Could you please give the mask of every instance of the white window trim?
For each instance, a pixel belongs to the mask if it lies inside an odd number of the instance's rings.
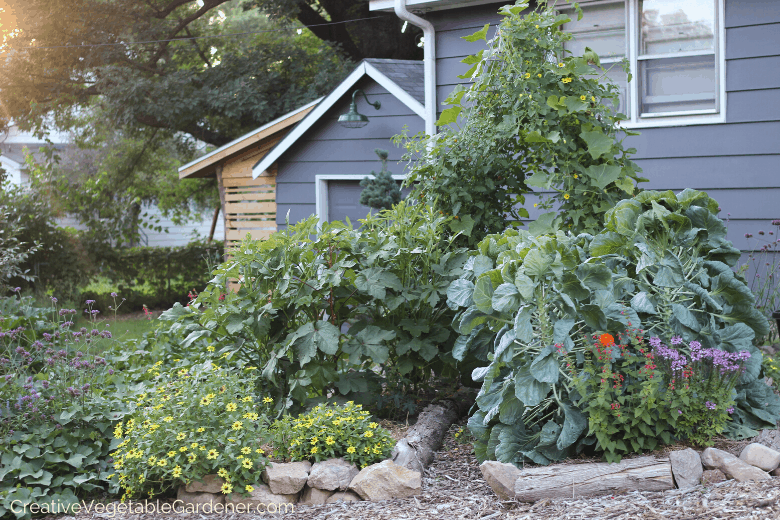
[[[319,174],[315,176],[315,199],[316,215],[318,219],[318,230],[323,223],[328,221],[329,206],[328,195],[328,181],[335,180],[343,180],[360,181],[369,175],[328,174]],[[395,180],[406,180],[406,174],[393,174],[392,177]]]
[[[725,0],[717,0],[716,7],[716,42],[717,48],[716,73],[718,84],[716,95],[717,109],[647,115],[640,119],[639,112],[638,49],[638,9],[639,0],[625,0],[626,6],[626,19],[627,39],[626,55],[630,57],[630,65],[632,73],[632,81],[628,83],[628,95],[630,118],[620,123],[619,128],[634,129],[726,123],[726,75],[725,42],[726,33],[725,26]],[[593,2],[583,3],[583,7],[605,4],[615,3],[615,0],[598,0]],[[564,4],[563,8],[572,9],[571,4]],[[617,61],[604,59],[604,63]]]

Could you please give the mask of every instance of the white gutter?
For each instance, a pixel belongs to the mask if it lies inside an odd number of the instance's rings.
[[[435,123],[437,119],[436,89],[435,32],[433,25],[428,21],[423,19],[407,10],[406,5],[407,0],[394,0],[394,13],[402,20],[406,21],[422,29],[424,37],[424,79],[425,101],[425,127],[427,135],[434,135],[436,131]]]

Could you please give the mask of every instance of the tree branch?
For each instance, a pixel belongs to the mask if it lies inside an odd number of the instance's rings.
[[[212,66],[209,59],[204,53],[198,44],[195,39],[190,39],[191,44],[195,47],[197,53],[202,59],[208,68],[211,68]],[[184,30],[187,36],[191,37],[192,35],[188,27],[185,27]]]
[[[195,122],[185,124],[178,128],[174,129],[185,132],[202,141],[219,147],[231,141],[231,139],[219,133],[200,127]],[[136,115],[135,118],[140,123],[154,128],[171,129],[170,126],[158,120],[154,116],[148,115]]]
[[[344,24],[317,26],[316,25],[330,23],[318,13],[309,4],[301,3],[301,7],[297,17],[299,21],[310,29],[320,40],[341,44],[342,49],[349,57],[355,61],[359,61],[363,59],[363,55],[351,38]]]

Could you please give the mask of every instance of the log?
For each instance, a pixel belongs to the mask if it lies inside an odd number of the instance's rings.
[[[445,400],[437,404],[428,405],[419,415],[416,424],[408,430],[406,436],[397,443],[392,453],[391,458],[396,464],[424,474],[424,470],[432,463],[435,451],[441,448],[444,436],[452,424],[456,422],[460,416],[463,408],[459,402],[450,400]]]
[[[515,497],[522,502],[534,502],[545,499],[581,497],[606,495],[634,491],[661,491],[675,488],[669,458],[655,458],[653,455],[631,459],[625,459],[618,463],[598,463],[555,465],[525,469],[515,483]]]

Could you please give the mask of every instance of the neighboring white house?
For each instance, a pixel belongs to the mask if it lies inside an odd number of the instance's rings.
[[[25,153],[36,153],[47,142],[29,133],[21,131],[16,126],[12,126],[7,133],[0,133],[0,163],[8,175],[12,184],[25,185],[29,183],[29,176],[27,169],[25,157]],[[159,225],[168,232],[158,232],[141,228],[142,244],[152,246],[176,246],[185,245],[195,237],[207,238],[210,230],[212,214],[203,215],[201,220],[192,222],[182,225],[176,225],[169,219],[161,216],[159,210],[154,205],[143,209],[154,216],[160,216]],[[65,133],[51,133],[48,137],[56,148],[65,148],[70,141],[69,136]],[[58,220],[58,225],[81,228],[74,217],[66,217]],[[214,240],[223,240],[224,234],[224,229],[221,212],[215,232]]]

